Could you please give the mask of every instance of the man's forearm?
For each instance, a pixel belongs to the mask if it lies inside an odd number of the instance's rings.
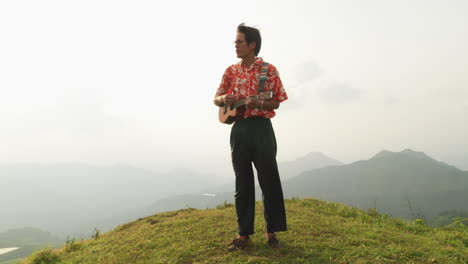
[[[270,111],[273,110],[278,109],[280,104],[278,101],[274,100],[265,100],[263,103],[263,107],[262,105],[261,109]]]

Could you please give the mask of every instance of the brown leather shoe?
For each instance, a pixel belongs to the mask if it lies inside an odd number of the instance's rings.
[[[279,240],[277,239],[276,235],[271,235],[273,236],[268,236],[268,238],[267,242],[269,247],[272,248],[279,248],[280,246]]]
[[[237,249],[241,249],[248,245],[250,242],[250,238],[244,239],[235,238],[230,244],[228,247],[228,251],[231,252]]]

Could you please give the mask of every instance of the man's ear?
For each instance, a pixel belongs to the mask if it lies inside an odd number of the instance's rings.
[[[253,41],[249,44],[249,48],[253,50],[255,50],[256,46],[257,43],[254,41]]]

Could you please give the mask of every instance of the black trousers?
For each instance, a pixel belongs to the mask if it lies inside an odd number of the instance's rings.
[[[262,191],[262,196],[264,204],[264,215],[266,223],[266,231],[270,233],[287,230],[286,217],[283,194],[276,159],[277,147],[275,135],[270,119],[261,117],[254,117],[250,118],[237,120],[232,127],[230,139],[232,162],[236,178],[235,189],[235,201],[237,216],[239,235],[250,235],[254,233],[255,195],[254,172],[253,174],[252,162],[257,170],[259,184]]]

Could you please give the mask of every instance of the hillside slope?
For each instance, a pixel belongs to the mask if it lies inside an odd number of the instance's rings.
[[[256,234],[252,238],[253,242],[248,248],[230,253],[226,251],[226,246],[236,233],[235,210],[233,205],[227,204],[214,209],[197,210],[189,209],[153,215],[121,226],[92,240],[69,243],[67,247],[57,251],[45,250],[30,257],[24,264],[38,263],[43,260],[50,264],[57,263],[77,263],[86,264],[107,263],[138,264],[173,263],[362,263],[468,263],[468,233],[466,229],[455,231],[446,231],[430,229],[420,222],[409,223],[370,211],[366,212],[349,206],[312,199],[294,199],[286,201],[289,231],[279,234],[282,244],[282,248],[274,250],[267,247],[263,234],[263,208],[261,203],[257,203]]]
[[[57,245],[63,245],[65,241],[65,238],[56,237],[52,235],[48,232],[35,228],[21,228],[19,229],[12,229],[5,232],[0,233],[0,252],[2,248],[19,248],[16,250],[14,250],[7,253],[0,253],[0,260],[0,264],[10,264],[17,263],[19,258],[20,259],[30,255],[36,250],[41,249],[47,246]]]

